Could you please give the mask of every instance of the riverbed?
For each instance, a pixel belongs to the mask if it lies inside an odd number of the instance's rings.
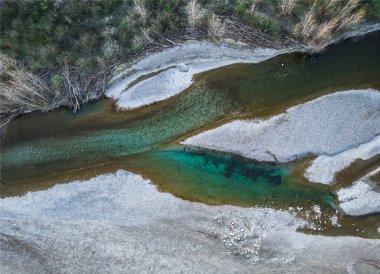
[[[362,95],[369,92],[377,98],[380,87],[380,31],[375,31],[364,36],[351,38],[329,47],[325,52],[314,54],[302,52],[268,52],[249,64],[237,63],[199,73],[168,95],[123,108],[118,96],[85,105],[77,115],[62,108],[47,114],[35,112],[19,117],[10,123],[2,141],[1,160],[1,192],[4,216],[1,221],[3,243],[10,251],[4,254],[9,260],[20,255],[22,260],[33,261],[34,251],[29,253],[30,245],[39,245],[35,252],[48,263],[47,272],[63,265],[51,265],[55,255],[46,256],[53,246],[64,245],[58,249],[64,255],[62,259],[91,250],[88,260],[112,258],[113,264],[120,259],[123,265],[131,260],[138,261],[139,255],[157,256],[140,269],[149,270],[158,259],[157,266],[173,270],[175,263],[162,254],[162,249],[177,250],[179,259],[191,255],[178,251],[182,244],[198,253],[206,245],[205,257],[215,253],[208,267],[219,265],[224,258],[242,272],[250,272],[244,262],[230,257],[236,250],[224,243],[236,244],[238,257],[261,262],[257,266],[260,272],[271,269],[267,264],[279,264],[280,269],[302,269],[302,259],[326,271],[337,259],[336,269],[331,267],[331,273],[353,266],[365,252],[367,260],[378,261],[380,216],[377,206],[363,214],[351,214],[339,205],[346,202],[347,192],[338,196],[340,189],[358,185],[365,180],[370,187],[378,185],[378,176],[364,177],[380,167],[377,152],[361,159],[360,165],[354,159],[330,179],[331,185],[315,182],[308,177],[306,170],[323,155],[332,156],[370,141],[378,135],[380,110],[374,105],[369,113],[355,111],[356,106],[365,110],[369,105],[352,103],[341,108],[346,99],[330,101],[339,94]],[[255,127],[274,119],[274,129],[294,118],[286,116],[294,107],[311,112],[319,122],[319,132],[330,125],[336,130],[341,126],[352,131],[349,136],[344,130],[334,134],[343,134],[346,139],[336,138],[327,145],[325,141],[318,139],[321,150],[305,150],[289,158],[266,152],[268,145],[256,137],[253,141],[257,147],[252,155],[266,155],[266,159],[238,152],[232,145],[235,136],[244,150],[251,147],[234,129],[223,145],[215,138],[216,147],[186,141],[216,129],[226,134],[224,127],[230,123],[253,121]],[[261,224],[256,233],[261,240],[264,234],[271,235],[263,246],[252,240],[244,243],[226,238],[220,230],[235,218]],[[295,151],[302,149],[301,144],[297,145],[297,129],[303,138],[301,143],[314,145],[313,140],[319,134],[301,126],[312,121],[301,120],[298,125],[281,129],[289,132],[264,129],[263,141],[270,139],[271,133],[284,139],[291,130]],[[163,81],[173,74],[167,70],[177,69],[179,78],[189,64],[175,68],[169,63],[166,68],[150,72],[142,78],[136,76],[126,84],[138,86],[151,81],[143,90],[149,90],[158,79]],[[82,239],[97,239],[107,255],[101,255],[96,247],[89,247],[84,243],[71,256],[68,247]],[[278,239],[291,235],[290,240],[285,243],[280,255],[271,256]],[[118,231],[115,240],[94,236],[121,226],[126,228]],[[350,116],[359,119],[356,129],[363,125],[363,135],[355,134],[348,123]],[[170,238],[151,230],[156,224],[163,231],[167,230],[179,241],[170,245]],[[270,216],[276,231],[261,229],[272,224],[264,222],[266,216]],[[334,244],[345,254],[346,258],[338,261],[339,253],[332,253]],[[328,103],[316,108],[306,109],[326,97]],[[131,244],[142,254],[126,254],[132,249],[122,249]],[[164,243],[153,251],[149,251],[150,241]],[[58,236],[79,233],[71,240],[60,240]],[[330,116],[336,116],[333,125],[325,115],[326,105]],[[221,228],[212,222],[214,217],[223,219]],[[151,211],[149,203],[156,203],[163,208]],[[143,201],[132,200],[126,205],[121,201],[130,199],[134,195]],[[48,234],[48,238],[31,236],[35,232]],[[318,264],[311,256],[320,256],[323,263]],[[202,256],[189,259],[199,265]],[[284,146],[277,142],[271,146],[286,150]],[[311,250],[310,256],[302,255],[301,250]],[[308,243],[301,248],[296,238]],[[187,237],[174,232],[176,226]],[[113,248],[120,251],[125,261],[116,254]],[[290,226],[284,232],[278,232],[283,226]],[[148,239],[137,241],[144,235],[150,235]],[[375,201],[379,191],[375,188],[374,197]],[[344,113],[348,120],[340,122]],[[365,199],[359,197],[358,202],[365,203]],[[74,268],[76,261],[68,260]],[[142,191],[134,184],[142,184]],[[180,268],[188,272],[190,266]],[[371,95],[367,101],[374,103]],[[205,238],[196,240],[198,234]],[[357,245],[358,251],[349,247]],[[91,224],[100,227],[90,229]],[[62,226],[62,230],[54,230],[58,226]],[[195,224],[201,220],[200,228]],[[19,253],[26,250],[25,256]]]

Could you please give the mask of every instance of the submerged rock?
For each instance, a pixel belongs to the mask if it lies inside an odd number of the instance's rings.
[[[187,72],[189,69],[187,65],[183,63],[181,63],[176,66],[176,67],[179,71],[183,72]]]

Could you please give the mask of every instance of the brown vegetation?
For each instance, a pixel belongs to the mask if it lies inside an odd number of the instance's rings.
[[[0,113],[5,113],[11,116],[19,112],[26,112],[34,110],[38,110],[45,111],[49,110],[58,94],[51,89],[40,79],[32,74],[27,72],[20,67],[15,61],[0,53],[0,82],[1,86],[0,101],[1,101],[0,108]],[[0,126],[7,122],[7,118]]]
[[[0,111],[1,117],[0,129],[8,123],[13,118],[19,114],[31,111],[38,110],[45,112],[60,106],[66,106],[75,111],[79,110],[80,104],[87,102],[92,99],[97,99],[103,95],[105,91],[111,68],[92,75],[77,70],[68,66],[57,70],[47,70],[38,77],[28,72],[20,66],[17,62],[0,53],[0,82],[1,86],[0,101]],[[45,83],[52,83],[51,87]]]
[[[283,15],[287,15],[291,14],[295,7],[296,7],[297,3],[300,0],[283,0],[279,1],[280,14]]]

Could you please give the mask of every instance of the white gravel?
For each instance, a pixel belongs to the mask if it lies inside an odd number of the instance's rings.
[[[148,56],[132,66],[128,68],[121,68],[117,74],[111,80],[105,95],[116,100],[119,109],[132,109],[164,100],[181,92],[191,86],[193,77],[195,74],[220,67],[236,63],[257,63],[277,55],[285,52],[280,50],[260,48],[254,49],[239,46],[235,46],[223,44],[219,45],[206,42],[189,42],[182,45],[171,48]],[[135,84],[135,81],[143,76],[148,76],[148,78]],[[158,75],[150,76],[148,75],[161,71]]]
[[[340,206],[346,214],[354,216],[358,216],[373,213],[380,213],[380,187],[370,180],[370,177],[380,172],[380,168],[379,168],[365,176],[359,180],[353,183],[353,185],[349,187],[340,189],[337,193]]]
[[[238,120],[189,138],[183,142],[183,144],[236,153],[249,158],[265,161],[272,161],[287,162],[311,154],[332,156],[349,149],[371,141],[380,133],[380,92],[372,89],[365,90],[353,90],[337,92],[288,109],[285,113],[266,120]]]
[[[343,273],[356,262],[364,260],[371,262],[380,260],[380,241],[353,237],[329,237],[301,234],[295,229],[305,223],[287,212],[258,208],[241,208],[229,206],[210,206],[184,201],[166,193],[161,193],[148,181],[141,177],[125,171],[119,171],[114,174],[103,175],[83,182],[76,181],[68,184],[58,185],[48,190],[30,193],[25,196],[1,199],[0,208],[0,268],[6,273],[286,273]]]
[[[309,181],[314,182],[325,184],[331,184],[334,182],[334,178],[337,173],[347,167],[353,162],[357,159],[367,160],[376,155],[380,154],[380,136],[376,136],[372,141],[344,151],[335,155],[330,156],[326,155],[318,156],[306,170],[305,176]]]

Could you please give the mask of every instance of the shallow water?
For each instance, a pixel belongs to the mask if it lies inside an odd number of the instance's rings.
[[[312,55],[301,53],[284,54],[258,64],[245,64],[233,65],[203,73],[195,77],[196,84],[185,92],[162,102],[135,110],[123,112],[115,111],[114,102],[107,99],[85,105],[79,113],[74,115],[64,109],[45,114],[35,112],[19,117],[10,124],[2,141],[1,159],[1,197],[19,195],[27,191],[45,188],[59,182],[65,182],[123,168],[138,172],[152,179],[161,189],[185,199],[213,204],[232,204],[244,206],[261,205],[282,208],[299,205],[310,208],[316,203],[329,212],[333,212],[335,200],[332,190],[325,186],[309,184],[294,171],[296,167],[255,162],[231,155],[189,148],[185,151],[176,144],[187,136],[238,117],[261,117],[276,114],[293,105],[304,102],[333,91],[355,88],[380,88],[380,32],[375,32],[364,37],[351,39],[330,47],[326,52]],[[376,228],[374,224],[380,220],[377,216],[364,219],[341,217],[340,221],[348,227],[354,223],[362,224],[373,232]],[[348,229],[341,234],[354,234],[354,229]]]

